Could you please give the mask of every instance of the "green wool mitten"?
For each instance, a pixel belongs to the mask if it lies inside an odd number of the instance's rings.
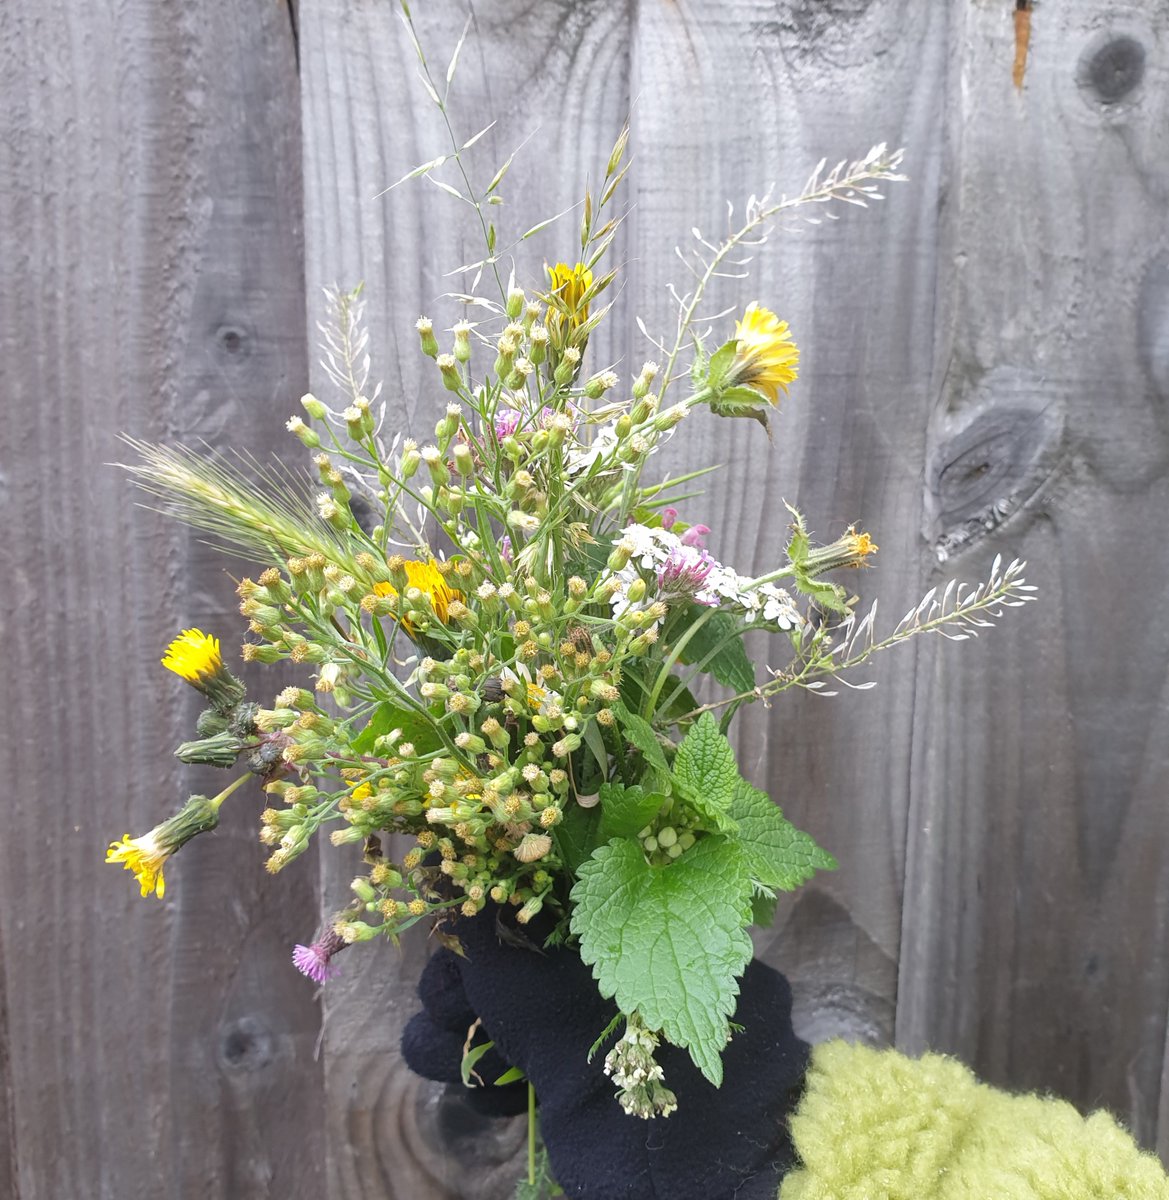
[[[979,1083],[961,1063],[936,1054],[913,1060],[891,1050],[880,1051],[836,1041],[815,1048],[804,1097],[791,1121],[791,1134],[802,1165],[784,1180],[778,1200],[1169,1200],[1169,1182],[1157,1158],[1141,1152],[1130,1137],[1106,1112],[1084,1118],[1067,1102],[1030,1095],[1012,1095]]]

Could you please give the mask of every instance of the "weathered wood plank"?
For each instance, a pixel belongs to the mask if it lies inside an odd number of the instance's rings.
[[[143,2],[83,8],[56,2],[2,6],[0,32],[5,137],[0,142],[0,344],[4,354],[3,490],[6,669],[15,703],[2,739],[8,774],[0,910],[6,998],[0,1146],[15,1148],[0,1189],[19,1198],[292,1195],[321,1170],[321,1101],[311,1057],[319,1017],[285,958],[290,941],[311,929],[318,908],[311,876],[269,881],[254,836],[256,796],[232,806],[219,833],[189,847],[171,870],[166,902],[140,900],[128,877],[101,863],[106,844],[125,830],[145,831],[196,789],[223,781],[178,769],[169,749],[187,733],[197,707],[158,665],[159,652],[183,623],[199,623],[235,642],[232,582],[186,532],[134,505],[124,476],[102,465],[126,456],[115,435],[247,444],[263,452],[305,372],[297,90],[287,10],[210,0],[174,10]]]
[[[346,287],[363,280],[374,347],[374,378],[384,378],[390,426],[427,437],[445,402],[429,362],[420,354],[413,321],[426,312],[440,332],[464,315],[460,306],[435,294],[470,287],[470,279],[442,277],[453,268],[483,256],[481,237],[471,210],[422,179],[377,196],[411,168],[450,149],[440,118],[416,76],[417,61],[393,4],[303,0],[300,7],[305,154],[306,250],[310,327],[321,318],[320,289],[335,281]],[[599,2],[529,5],[517,21],[514,6],[495,0],[477,5],[451,96],[452,123],[464,141],[493,119],[498,123],[470,152],[480,189],[513,150],[530,137],[499,190],[507,203],[495,210],[503,246],[543,218],[577,204],[585,175],[600,173],[629,109],[628,46],[630,31],[626,6]],[[401,1029],[417,1005],[413,991],[428,950],[422,931],[406,936],[400,957],[390,949],[346,955],[344,977],[328,987],[325,1044],[330,1196],[347,1200],[506,1197],[520,1171],[523,1129],[478,1118],[441,1089],[410,1077],[397,1055]],[[576,256],[579,210],[524,244],[522,286],[542,288],[542,263]],[[440,84],[464,18],[456,6],[415,6],[415,17]],[[326,906],[344,904],[355,866],[334,853],[323,865]],[[597,368],[625,354],[621,343],[596,339]],[[328,385],[318,368],[312,386],[326,396]]]
[[[694,224],[721,232],[728,198],[741,213],[745,198],[776,182],[782,192],[798,192],[818,158],[859,158],[877,139],[909,147],[910,185],[892,185],[890,199],[867,212],[845,209],[839,222],[780,230],[755,254],[750,279],[721,282],[709,311],[758,299],[790,319],[803,356],[800,379],[776,418],[773,446],[754,424],[702,416],[667,448],[669,465],[688,469],[714,458],[729,464],[685,515],[712,526],[711,551],[745,571],[766,571],[781,561],[789,529],[783,499],[799,504],[816,534],[826,541],[861,521],[881,546],[876,569],[846,583],[899,614],[919,593],[924,573],[919,530],[931,366],[936,230],[949,43],[947,5],[886,0],[863,5],[804,3],[782,6],[744,1],[726,5],[651,3],[638,6],[635,146],[642,168],[636,180],[634,293],[651,329],[667,329],[673,319],[666,284],[685,280],[671,249]],[[837,1033],[891,1041],[896,993],[913,703],[913,651],[904,651],[868,671],[880,692],[832,699],[788,694],[770,710],[746,709],[736,719],[741,763],[793,819],[838,855],[842,868],[782,902],[776,930],[758,937],[760,953],[794,978],[801,1027],[817,1038]],[[761,660],[782,664],[783,646],[760,646]]]
[[[951,558],[939,571],[977,574],[992,552],[1028,558],[1043,604],[1016,615],[972,650],[925,648],[918,659],[908,865],[898,1015],[898,1042],[955,1051],[995,1082],[1053,1090],[1086,1107],[1103,1103],[1126,1117],[1141,1140],[1151,1145],[1161,1119],[1161,1151],[1166,1151],[1162,1082],[1169,966],[1162,951],[1169,914],[1169,727],[1165,700],[1166,650],[1160,611],[1168,579],[1165,554],[1148,540],[1166,512],[1164,207],[1166,191],[1166,92],[1156,52],[1169,34],[1169,9],[1161,5],[1105,11],[1093,3],[1037,7],[1024,90],[1012,88],[1013,34],[1009,12],[972,3],[954,31],[948,143],[952,172],[940,261],[936,391],[930,416],[927,541]]]

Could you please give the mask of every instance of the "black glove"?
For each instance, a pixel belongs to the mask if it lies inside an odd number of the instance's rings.
[[[418,1075],[456,1083],[468,1031],[477,1016],[494,1047],[474,1068],[485,1083],[492,1083],[510,1064],[520,1069],[535,1088],[540,1106],[540,1127],[554,1177],[569,1197],[609,1200],[775,1200],[780,1180],[794,1159],[785,1118],[798,1101],[809,1050],[791,1029],[791,990],[784,976],[755,960],[741,978],[735,1022],[742,1026],[723,1052],[724,1083],[716,1090],[694,1066],[687,1052],[663,1042],[655,1056],[665,1072],[664,1084],[677,1095],[678,1109],[669,1116],[643,1120],[622,1111],[613,1082],[603,1072],[604,1057],[622,1031],[618,1028],[587,1063],[589,1049],[617,1012],[613,1002],[601,999],[591,973],[573,949],[522,948],[513,943],[524,934],[505,913],[490,908],[454,927],[467,957],[440,950],[429,961],[418,987],[425,1009],[410,1020],[401,1041],[405,1061]],[[527,1101],[524,1084],[471,1091],[481,1112],[518,1113]]]

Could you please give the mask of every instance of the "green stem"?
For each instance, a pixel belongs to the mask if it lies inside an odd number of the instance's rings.
[[[652,720],[656,702],[669,677],[671,671],[690,640],[718,610],[714,608],[708,608],[690,625],[674,646],[670,654],[665,659],[654,686],[642,708],[642,715],[648,720]]]
[[[536,1093],[533,1085],[528,1081],[528,1182],[534,1188],[536,1181]]]

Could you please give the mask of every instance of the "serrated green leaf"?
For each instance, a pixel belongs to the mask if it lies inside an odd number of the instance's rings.
[[[688,664],[698,663],[711,654],[720,643],[724,643],[702,669],[712,674],[718,682],[738,693],[751,690],[755,685],[755,669],[746,653],[742,637],[732,637],[737,626],[737,619],[731,613],[719,612],[710,617],[692,633],[680,660]],[[699,613],[706,610],[694,604],[695,611],[687,615],[691,620]]]
[[[733,750],[728,740],[719,732],[718,721],[707,711],[693,726],[679,745],[674,761],[673,776],[677,788],[687,802],[720,832],[733,834],[738,827],[728,813],[740,778]]]
[[[624,787],[618,784],[607,783],[600,788],[600,806],[601,816],[597,835],[599,843],[604,843],[614,838],[632,838],[651,821],[666,800],[666,796],[660,792],[648,791],[639,786]]]
[[[622,733],[630,743],[642,752],[648,764],[662,772],[668,772],[669,768],[663,750],[651,725],[640,716],[629,711],[623,703],[615,703],[611,707]]]
[[[752,944],[742,925],[750,909],[751,888],[742,854],[736,845],[719,836],[706,837],[668,866],[651,866],[636,843],[616,840],[599,848],[581,868],[573,893],[572,931],[580,938],[581,958],[591,967],[603,997],[614,998],[623,1013],[639,1012],[649,1028],[661,1031],[671,1043],[688,1049],[696,1065],[716,1087],[722,1082],[721,1052],[728,1037],[728,1018],[733,1014],[738,990],[736,980],[752,956]]]
[[[732,339],[721,346],[710,358],[707,368],[707,386],[713,389],[718,389],[721,384],[734,360],[737,349],[737,341]]]
[[[739,780],[730,811],[739,824],[738,842],[753,880],[766,887],[790,891],[795,889],[812,877],[816,870],[834,870],[837,865],[835,859],[815,843],[811,836],[792,825],[767,795],[744,780]]]
[[[352,748],[358,754],[369,754],[374,752],[376,739],[398,728],[402,730],[401,742],[412,742],[420,755],[436,750],[441,743],[433,723],[417,712],[385,702],[379,705],[365,726],[352,742]]]

